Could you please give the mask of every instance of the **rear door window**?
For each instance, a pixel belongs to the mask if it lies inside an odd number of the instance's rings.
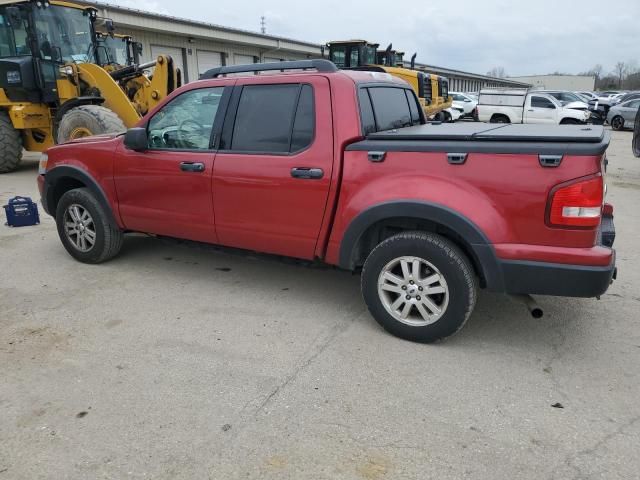
[[[376,131],[381,131],[395,129],[413,125],[411,112],[404,89],[400,88],[380,87],[372,87],[368,89],[371,100],[376,123]]]
[[[230,150],[246,152],[267,153],[290,153],[304,149],[313,142],[315,120],[313,90],[310,85],[292,84],[272,84],[270,85],[247,85],[242,88],[239,100],[231,137]]]

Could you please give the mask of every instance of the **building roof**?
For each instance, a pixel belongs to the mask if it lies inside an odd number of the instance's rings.
[[[111,14],[115,12],[164,21],[170,22],[173,28],[169,30],[158,28],[155,30],[182,35],[186,35],[190,34],[197,35],[195,31],[191,32],[182,30],[176,27],[180,26],[185,27],[199,27],[209,31],[216,31],[251,37],[256,39],[269,40],[304,47],[306,50],[311,49],[316,51],[319,56],[321,52],[321,45],[319,44],[284,37],[224,26],[217,24],[195,20],[158,13],[97,1],[75,0],[78,3],[95,7]],[[126,25],[131,27],[142,26],[133,23],[126,23]],[[144,28],[154,29],[153,26],[144,25]],[[121,21],[115,23],[123,24],[122,19],[117,19]]]

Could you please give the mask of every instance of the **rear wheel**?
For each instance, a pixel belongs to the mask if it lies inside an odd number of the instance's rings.
[[[19,131],[15,129],[7,112],[3,111],[0,114],[0,173],[7,173],[15,170],[21,161],[23,148],[21,135]]]
[[[450,241],[438,235],[425,232],[404,232],[386,239],[375,248],[366,260],[362,273],[362,293],[369,310],[378,323],[389,332],[403,339],[424,343],[433,342],[456,333],[465,323],[473,311],[476,299],[476,281],[472,266],[466,256]]]
[[[452,117],[450,113],[445,111],[443,113],[444,122],[447,123],[453,122],[452,121]]]
[[[63,143],[75,139],[95,135],[124,132],[126,128],[120,117],[112,111],[105,107],[97,105],[83,105],[71,109],[63,116],[57,130],[57,143]]]
[[[94,264],[103,262],[115,256],[121,248],[123,241],[123,233],[117,226],[113,224],[109,216],[103,207],[90,190],[83,188],[69,190],[61,197],[56,209],[56,221],[58,233],[63,245],[70,255],[81,262]]]
[[[611,121],[611,125],[612,129],[617,130],[622,130],[624,127],[624,118],[620,116],[614,116]]]

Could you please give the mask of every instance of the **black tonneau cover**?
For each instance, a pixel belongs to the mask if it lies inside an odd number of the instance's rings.
[[[445,124],[431,124],[427,124],[373,133],[368,135],[365,140],[349,145],[346,150],[397,151],[424,151],[498,153],[600,155],[604,153],[609,144],[610,135],[602,126],[592,125],[548,125],[467,123]]]
[[[587,125],[548,125],[514,124],[457,123],[445,123],[441,124],[427,124],[368,134],[367,139],[377,139],[389,140],[393,139],[408,140],[464,140],[487,141],[556,142],[599,143],[604,140],[605,132],[603,126]]]

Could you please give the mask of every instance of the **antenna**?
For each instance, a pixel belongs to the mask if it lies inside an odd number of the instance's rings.
[[[261,16],[261,23],[260,21],[261,27],[261,32],[262,34],[266,34],[266,18],[263,14],[263,16]]]

